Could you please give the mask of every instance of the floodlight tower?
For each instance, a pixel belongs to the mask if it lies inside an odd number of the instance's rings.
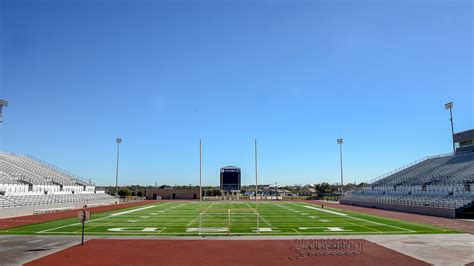
[[[1,124],[3,120],[3,116],[2,111],[3,107],[7,107],[8,105],[8,101],[3,99],[0,99],[0,122]]]
[[[199,166],[199,191],[200,195],[199,199],[200,203],[200,210],[202,213],[202,141],[200,137],[199,142],[199,155],[200,159]]]
[[[257,214],[258,212],[258,201],[257,197],[258,193],[258,164],[257,144],[257,139],[255,139],[254,142],[254,151],[255,169],[255,199]]]
[[[445,107],[445,109],[449,109],[450,111],[450,119],[452,135],[452,139],[453,153],[455,152],[455,148],[454,135],[453,116],[452,109],[454,106],[453,107],[453,102],[449,102],[444,105]]]
[[[256,224],[256,231],[258,235],[259,233],[259,217],[258,198],[258,162],[257,143],[257,139],[255,138],[254,142],[254,146],[255,172],[255,195],[256,211],[257,215]]]
[[[118,196],[118,183],[119,165],[119,147],[122,142],[122,139],[120,138],[116,138],[117,147],[116,168],[116,179],[115,192],[115,196]]]
[[[340,138],[338,139],[337,140],[337,144],[341,145],[340,146],[340,167],[341,183],[341,195],[343,196],[344,191],[343,188],[343,161],[342,148],[343,140],[344,139]]]

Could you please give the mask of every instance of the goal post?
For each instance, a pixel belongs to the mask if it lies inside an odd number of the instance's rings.
[[[259,225],[260,215],[255,212],[235,212],[229,208],[228,210],[220,212],[204,212],[200,213],[199,218],[199,226],[197,231],[199,235],[220,235],[243,234],[241,235],[250,234],[259,234]]]

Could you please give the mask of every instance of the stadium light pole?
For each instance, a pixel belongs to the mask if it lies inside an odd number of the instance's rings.
[[[258,193],[258,162],[257,143],[257,139],[254,140],[254,144],[255,168],[255,175],[256,189],[255,194],[256,210],[257,216],[256,225],[256,231],[258,235],[259,233],[259,217],[258,210],[259,212],[258,205],[258,201],[257,197]]]
[[[202,213],[202,141],[203,140],[199,139],[199,143],[200,149],[199,153],[200,153],[199,173],[199,188],[200,198],[199,196],[200,202],[200,210]]]
[[[7,107],[8,105],[8,101],[3,99],[0,99],[0,123],[4,122],[3,121],[3,107]]]
[[[342,148],[343,140],[344,139],[340,138],[338,139],[337,140],[337,144],[339,144],[340,148],[340,168],[341,184],[341,195],[342,197],[344,192],[343,185],[343,161]]]
[[[445,107],[445,109],[449,109],[450,113],[450,121],[451,125],[452,139],[453,153],[455,152],[455,148],[454,135],[453,116],[452,109],[454,106],[453,107],[453,102],[449,102],[444,105]]]
[[[116,179],[115,192],[115,196],[118,196],[118,183],[119,165],[119,147],[122,142],[122,139],[120,138],[116,138],[117,147],[116,162]]]
[[[254,151],[255,169],[255,189],[256,189],[255,194],[255,198],[257,213],[258,211],[258,202],[257,198],[258,190],[258,170],[257,153],[257,141],[255,138],[254,143]]]

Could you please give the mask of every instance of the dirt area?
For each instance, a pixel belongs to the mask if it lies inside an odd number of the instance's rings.
[[[73,209],[75,210],[70,210],[57,212],[53,213],[39,214],[10,218],[0,219],[0,229],[4,229],[33,224],[50,221],[69,218],[77,216],[77,209]],[[125,203],[97,207],[87,208],[93,213],[97,213],[109,211],[117,209],[121,209],[136,206],[138,206],[155,203],[157,201],[149,201],[145,200],[145,201]]]
[[[95,239],[86,242],[85,246],[77,245],[64,250],[28,263],[25,265],[156,265],[295,265],[379,265],[383,262],[383,266],[394,265],[430,265],[424,262],[365,240],[357,240],[363,242],[363,252],[359,255],[348,255],[314,256],[303,258],[296,258],[295,240],[153,240],[127,240]]]
[[[428,224],[438,226],[446,227],[454,229],[459,230],[472,234],[474,234],[474,220],[470,220],[454,219],[439,217],[408,213],[394,211],[369,208],[361,207],[321,201],[312,201],[309,200],[305,201],[300,201],[302,202],[320,205],[322,204],[326,206],[336,208],[363,213],[390,218],[408,221],[412,222]]]

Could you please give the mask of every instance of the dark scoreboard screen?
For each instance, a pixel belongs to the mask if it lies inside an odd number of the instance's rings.
[[[225,171],[221,171],[221,189],[224,190],[240,190],[240,170],[228,169],[223,170]]]
[[[229,184],[229,185],[234,184],[239,184],[239,173],[235,172],[224,172],[223,175],[223,183],[224,185]]]

